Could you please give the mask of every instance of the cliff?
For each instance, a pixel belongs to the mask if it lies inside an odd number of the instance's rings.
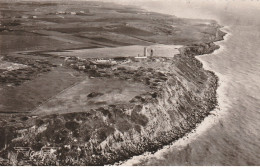
[[[206,43],[187,46],[180,49],[181,54],[177,55],[173,58],[157,58],[153,60],[145,60],[151,64],[155,63],[160,65],[154,69],[148,68],[139,68],[139,70],[133,71],[126,70],[113,77],[117,77],[130,75],[129,78],[134,78],[136,82],[141,82],[149,86],[153,90],[138,96],[134,97],[129,104],[121,105],[110,105],[106,107],[102,107],[85,112],[43,116],[36,117],[28,119],[31,123],[26,123],[28,127],[8,133],[13,138],[6,149],[2,153],[4,157],[9,158],[17,155],[13,149],[18,146],[29,147],[32,149],[26,161],[10,161],[11,164],[56,165],[98,165],[111,164],[148,151],[156,151],[164,145],[168,144],[181,137],[192,129],[206,117],[217,104],[216,96],[217,82],[217,78],[212,72],[204,70],[201,63],[195,57],[197,54],[210,53],[219,48],[213,43]],[[42,148],[54,149],[54,152],[49,154],[42,153]],[[137,67],[139,62],[134,62]]]
[[[95,5],[96,2],[85,2],[90,5],[83,5],[79,3],[66,4],[73,13],[76,5],[78,9],[84,8],[95,9],[89,13],[68,14],[56,13],[56,8],[50,8],[47,13],[38,13],[40,21],[34,23],[34,18],[24,19],[17,16],[21,22],[26,22],[24,30],[32,31],[36,39],[46,36],[56,37],[60,41],[51,42],[51,37],[47,42],[43,42],[43,47],[38,47],[37,40],[25,39],[30,43],[22,45],[25,49],[30,48],[35,52],[4,56],[3,60],[26,65],[30,68],[7,71],[0,75],[0,90],[2,94],[0,98],[2,111],[0,121],[0,165],[99,165],[112,164],[149,151],[153,152],[188,133],[209,114],[217,106],[216,91],[218,84],[218,79],[213,72],[204,70],[201,63],[194,57],[203,54],[208,54],[219,48],[214,42],[222,39],[225,34],[219,30],[219,26],[213,21],[207,21],[188,19],[180,19],[175,17],[119,6],[104,4]],[[133,45],[149,46],[155,43],[184,45],[179,49],[180,53],[171,58],[161,57],[152,57],[138,61],[132,57],[117,57],[110,60],[103,59],[99,62],[110,62],[107,64],[97,63],[94,58],[82,58],[51,55],[49,50],[57,50],[63,52],[68,52],[63,49],[75,49],[103,47],[115,47]],[[77,99],[70,98],[74,94],[69,94],[72,87],[87,78],[91,82],[102,85],[107,81],[114,80],[121,84],[121,87],[138,84],[140,93],[121,103],[109,103],[105,101],[94,101],[98,98],[111,95],[96,91],[86,94],[79,89]],[[43,7],[41,4],[21,4],[16,5],[14,10],[20,15],[19,8],[30,11],[34,6]],[[60,98],[70,97],[68,101],[57,100],[52,103],[47,103],[67,89],[69,93]],[[22,33],[20,25],[10,27],[10,31],[2,33]],[[92,101],[96,108],[78,106]],[[13,48],[16,52],[16,47],[9,47],[7,39],[6,53],[10,53]],[[59,111],[55,114],[45,111],[50,108],[55,108]],[[80,27],[70,27],[73,19]],[[61,108],[63,104],[67,104],[67,108]],[[56,15],[65,15],[62,19]],[[54,4],[44,4],[49,7]],[[35,107],[39,112],[33,112]],[[52,21],[56,24],[47,24]],[[140,90],[144,87],[146,91]]]

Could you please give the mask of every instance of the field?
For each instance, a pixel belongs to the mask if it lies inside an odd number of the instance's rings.
[[[93,79],[87,79],[74,86],[67,90],[66,90],[33,111],[33,114],[60,114],[76,112],[83,112],[102,107],[109,105],[126,104],[133,98],[136,96],[149,91],[149,87],[137,83],[113,79],[105,79],[107,78],[100,79],[97,78]]]
[[[65,62],[59,57],[74,56],[85,58],[103,58],[126,57],[134,57],[143,55],[143,46],[149,46],[155,50],[154,56],[165,57],[171,57],[179,53],[178,48],[187,43],[191,44],[198,41],[203,42],[204,38],[208,40],[209,35],[213,40],[215,36],[215,21],[195,20],[181,20],[173,16],[166,15],[149,12],[136,8],[107,3],[91,2],[77,2],[73,3],[67,2],[36,2],[38,3],[17,2],[13,4],[3,1],[1,5],[0,46],[1,56],[11,57],[14,59],[7,58],[7,61],[22,64],[27,61],[27,68],[22,68],[18,70],[8,71],[2,76],[4,81],[1,85],[1,112],[28,112],[48,99],[54,96],[64,89],[79,82],[86,74],[71,70],[61,65]],[[38,60],[47,61],[48,67],[41,71],[42,66],[37,67],[33,62]],[[19,58],[28,59],[21,63]],[[23,77],[17,77],[21,73],[25,73]],[[72,73],[77,73],[77,75],[69,75]]]

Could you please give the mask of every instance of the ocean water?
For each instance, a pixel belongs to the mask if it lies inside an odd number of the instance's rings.
[[[211,115],[204,120],[194,131],[183,138],[167,146],[153,154],[146,154],[134,157],[122,164],[125,165],[260,165],[260,14],[260,1],[238,0],[201,0],[197,1],[193,0],[179,1],[174,0],[152,1],[137,0],[132,2],[123,1],[128,4],[140,5],[149,10],[177,15],[178,17],[201,18],[214,19],[224,26],[223,30],[228,33],[224,41],[217,42],[222,48],[209,55],[198,56],[198,59],[202,61],[205,68],[215,72],[220,78],[218,93],[219,107],[214,110]]]

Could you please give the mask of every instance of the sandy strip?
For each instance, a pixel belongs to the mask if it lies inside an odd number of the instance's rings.
[[[137,165],[142,162],[146,162],[150,159],[161,158],[163,159],[163,155],[171,150],[178,150],[187,145],[193,142],[196,138],[200,136],[210,128],[217,123],[227,114],[227,110],[229,107],[229,102],[225,96],[225,90],[227,86],[228,82],[228,78],[217,72],[216,72],[212,69],[210,67],[207,62],[202,60],[201,57],[210,56],[213,54],[220,54],[225,48],[224,44],[232,35],[233,34],[229,33],[228,34],[224,36],[224,40],[222,41],[215,42],[215,44],[220,45],[220,49],[216,50],[211,54],[207,54],[198,56],[196,58],[202,62],[203,64],[204,69],[212,71],[218,76],[219,80],[219,86],[217,90],[217,93],[218,105],[214,110],[210,112],[211,114],[205,118],[203,122],[197,125],[197,127],[189,133],[184,136],[184,137],[177,140],[170,144],[165,146],[154,154],[147,152],[141,155],[132,157],[132,158],[126,161],[114,165],[118,165],[127,166]],[[221,29],[222,31],[226,32],[228,32],[224,30],[229,28],[227,27]]]

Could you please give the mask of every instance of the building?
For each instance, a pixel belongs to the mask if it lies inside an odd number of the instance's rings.
[[[57,151],[58,148],[56,147],[42,147],[40,153],[42,156],[47,155],[53,154],[53,153]]]
[[[141,55],[139,53],[137,57],[135,57],[135,61],[136,60],[146,59],[147,57],[147,47],[144,47],[144,51],[143,56],[139,56]],[[153,51],[151,51],[150,56],[153,54]]]

